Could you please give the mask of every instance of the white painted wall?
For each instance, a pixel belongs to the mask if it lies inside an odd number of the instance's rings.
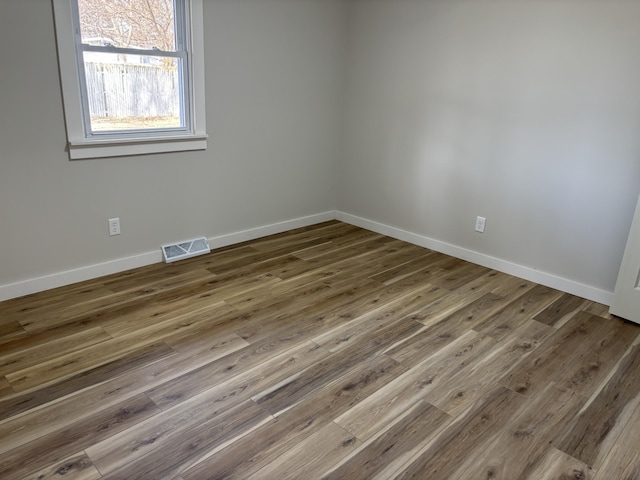
[[[348,30],[348,86],[344,161],[339,172],[339,210],[363,219],[508,262],[607,292],[613,291],[640,185],[640,2],[607,0],[499,1],[355,0],[350,7]],[[476,214],[488,217],[485,235],[473,232]]]
[[[155,251],[159,260],[161,244],[201,235],[215,237],[335,210],[336,161],[339,157],[342,131],[340,120],[343,107],[345,19],[344,5],[340,0],[305,1],[283,0],[205,0],[204,11],[209,147],[207,151],[70,162],[64,149],[66,144],[51,3],[43,0],[1,0],[0,13],[0,287],[18,284],[7,292],[25,293],[20,282]],[[121,217],[122,236],[108,237],[107,218]]]

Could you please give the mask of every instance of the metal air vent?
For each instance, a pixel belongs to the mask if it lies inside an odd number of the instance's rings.
[[[161,247],[162,249],[163,259],[165,263],[169,263],[207,253],[210,253],[210,247],[206,238],[204,237],[194,239],[174,244],[165,245]]]

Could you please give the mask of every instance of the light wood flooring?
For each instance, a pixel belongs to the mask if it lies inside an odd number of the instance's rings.
[[[222,249],[172,265],[160,264],[0,303],[0,479],[304,479],[593,479],[597,480],[640,479],[640,327],[609,316],[605,306],[339,222],[329,222]]]

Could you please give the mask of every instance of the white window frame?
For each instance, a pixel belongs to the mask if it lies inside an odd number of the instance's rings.
[[[185,66],[188,82],[185,114],[190,116],[185,121],[186,128],[165,131],[111,132],[107,134],[92,134],[88,129],[83,108],[80,65],[82,52],[76,48],[76,33],[74,29],[73,12],[78,0],[53,0],[59,65],[70,159],[80,159],[136,155],[155,153],[200,150],[206,149],[208,136],[206,132],[205,101],[204,35],[203,22],[203,0],[184,0],[184,9],[190,31],[189,60]]]

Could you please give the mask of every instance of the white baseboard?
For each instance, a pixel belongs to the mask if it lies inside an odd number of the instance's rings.
[[[131,257],[123,258],[44,276],[4,285],[0,285],[0,301],[2,301],[27,295],[100,277],[160,262],[163,259],[159,248],[157,252],[149,252]]]
[[[607,305],[611,304],[612,293],[529,267],[524,266],[444,242],[339,211],[331,211],[290,220],[214,237],[208,239],[212,249],[230,245],[335,219],[465,260],[597,302]],[[118,259],[10,284],[0,285],[0,301],[19,297],[144,266],[161,262],[162,257],[159,245],[157,250],[130,257]]]
[[[159,241],[157,250],[129,257],[123,258],[44,276],[4,285],[0,285],[0,301],[11,299],[47,290],[116,273],[161,262],[162,256]],[[281,222],[225,235],[209,238],[209,242],[212,249],[262,237],[335,219],[335,211],[330,211],[322,213]]]
[[[335,211],[331,211],[286,221],[251,229],[210,238],[208,240],[212,249],[222,247],[260,238],[271,235],[328,221],[335,219]]]
[[[455,257],[530,281],[540,284],[590,300],[607,305],[611,305],[612,293],[595,287],[583,284],[529,267],[517,264],[441,241],[346,213],[338,211],[335,215],[335,219],[363,228]]]

